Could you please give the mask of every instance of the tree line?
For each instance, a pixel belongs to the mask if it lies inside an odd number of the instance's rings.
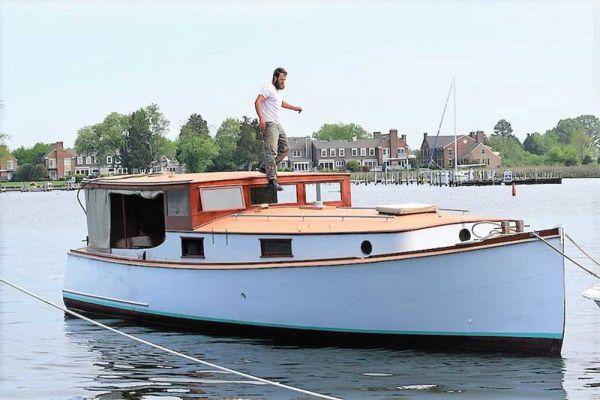
[[[199,114],[195,113],[191,115],[180,129],[176,140],[170,140],[165,135],[169,122],[160,111],[157,105],[152,104],[127,115],[112,112],[100,123],[84,127],[79,130],[75,144],[76,151],[81,154],[95,154],[100,163],[105,163],[107,156],[120,157],[121,166],[131,171],[148,172],[159,162],[161,155],[185,164],[187,172],[251,170],[264,159],[263,147],[257,119],[245,116],[239,119],[230,117],[224,120],[217,130],[214,139],[210,134],[208,122]],[[320,129],[313,133],[313,137],[321,140],[363,138],[370,137],[366,130],[358,124],[323,124]]]
[[[496,151],[500,152],[503,166],[546,165],[585,165],[600,162],[600,121],[595,115],[582,115],[575,118],[568,118],[560,120],[556,126],[543,133],[536,132],[527,134],[525,139],[522,143],[513,133],[512,125],[502,118],[494,127],[494,133],[487,140],[486,144]]]
[[[122,167],[140,172],[148,172],[159,163],[161,156],[184,163],[188,172],[250,170],[263,160],[263,149],[257,120],[245,116],[241,118],[228,118],[221,123],[213,138],[210,133],[207,121],[198,113],[192,114],[180,129],[175,140],[169,139],[166,134],[170,124],[155,103],[128,114],[110,113],[101,122],[78,129],[75,150],[82,155],[95,155],[100,166],[106,166],[107,155],[120,159]],[[486,138],[486,144],[501,154],[503,166],[538,165],[572,165],[598,163],[600,140],[600,120],[591,114],[560,120],[556,126],[542,134],[537,132],[527,134],[526,139],[522,142],[514,135],[511,124],[502,118],[495,126],[493,134]],[[42,179],[47,176],[43,158],[52,148],[51,144],[37,143],[28,149],[22,146],[11,152],[17,160],[19,167],[16,172],[15,180],[29,181]],[[370,138],[371,134],[358,124],[325,123],[311,137],[320,140],[346,140]],[[0,134],[0,160],[10,153],[5,143],[7,136]],[[358,169],[361,167],[348,163],[348,169]]]
[[[166,134],[170,124],[155,103],[135,111],[130,114],[110,113],[101,122],[83,127],[78,130],[75,145],[76,152],[83,156],[94,155],[99,166],[107,166],[107,156],[120,160],[120,166],[131,171],[148,172],[160,162],[160,157],[164,156],[185,164],[187,172],[250,170],[257,167],[264,157],[262,141],[257,119],[246,117],[225,119],[220,125],[214,137],[210,134],[208,122],[199,114],[195,113],[191,115],[180,129],[175,140],[169,139]],[[44,163],[44,156],[52,150],[52,144],[39,142],[28,148],[21,146],[12,152],[19,164],[14,180],[28,181],[44,179],[48,175]],[[331,123],[322,125],[320,129],[312,134],[313,138],[321,140],[336,139],[350,140],[354,137],[359,139],[372,137],[364,128],[356,124]]]

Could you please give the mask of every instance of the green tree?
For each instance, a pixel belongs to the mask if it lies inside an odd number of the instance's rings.
[[[515,166],[524,165],[527,159],[529,153],[525,151],[522,144],[520,143],[519,139],[511,135],[507,136],[503,136],[500,134],[495,134],[487,138],[486,144],[490,146],[494,151],[499,151],[502,158],[502,165],[507,166]]]
[[[26,148],[22,146],[16,149],[12,152],[13,156],[17,159],[19,165],[30,164],[36,164],[43,163],[43,159],[45,155],[49,153],[52,149],[52,145],[44,143],[39,142],[30,148]]]
[[[227,118],[216,131],[215,142],[218,147],[219,151],[218,157],[215,158],[214,163],[214,170],[219,171],[232,171],[237,169],[237,165],[235,156],[236,154],[237,145],[240,135],[240,129],[241,121],[234,118]]]
[[[360,163],[356,160],[352,160],[348,161],[346,166],[347,170],[352,171],[350,172],[355,172],[360,170]]]
[[[180,131],[179,139],[188,135],[195,135],[200,136],[204,135],[206,136],[210,136],[208,125],[207,121],[203,119],[201,115],[197,114],[192,114],[187,121],[182,127]]]
[[[545,136],[548,136],[552,141],[561,145],[567,145],[571,143],[573,135],[577,133],[585,133],[585,128],[580,122],[575,119],[571,118],[567,118],[559,121],[556,127],[546,132]]]
[[[0,145],[4,145],[9,138],[9,135],[4,133],[0,132]]]
[[[129,170],[136,168],[141,171],[145,171],[152,166],[154,158],[152,148],[152,136],[150,130],[148,116],[143,108],[132,113],[130,117],[129,125],[126,132],[123,145],[120,152],[123,166]]]
[[[129,124],[128,117],[115,112],[110,114],[100,123],[84,127],[78,131],[75,143],[75,148],[78,153],[84,155],[95,155],[99,165],[106,165],[107,156],[119,156],[120,149],[124,146],[125,134]]]
[[[494,134],[499,135],[503,137],[508,137],[513,136],[512,134],[513,130],[511,124],[507,121],[504,119],[502,119],[498,121],[494,127]]]
[[[185,138],[179,142],[180,157],[180,161],[184,162],[186,167],[186,172],[205,172],[213,163],[213,159],[218,155],[218,148],[217,146],[209,135],[200,135]]]
[[[364,128],[357,124],[353,123],[343,124],[345,123],[338,123],[336,124],[325,124],[317,131],[312,134],[313,138],[320,140],[352,140],[353,138],[362,139],[372,137]]]
[[[239,166],[244,166],[248,170],[252,170],[253,165],[258,163],[264,159],[264,152],[261,140],[260,139],[260,132],[257,119],[252,120],[248,117],[243,117],[240,127],[240,132],[236,146],[235,157],[235,163]]]
[[[47,176],[47,172],[43,164],[35,164],[27,163],[17,167],[13,180],[23,182],[34,181],[43,179]]]
[[[537,155],[542,155],[548,152],[548,147],[545,142],[543,137],[540,133],[536,133],[528,134],[523,144],[524,149],[530,153]]]
[[[577,160],[582,163],[586,156],[591,156],[593,145],[592,138],[586,134],[584,130],[578,130],[572,134],[571,139],[571,146],[576,150],[577,156]]]
[[[581,115],[575,119],[583,126],[585,132],[590,138],[592,145],[596,147],[597,150],[600,146],[600,119],[593,115]]]
[[[576,165],[579,163],[579,157],[578,150],[573,146],[566,146],[563,151],[564,160],[564,164],[567,166],[571,166]]]
[[[166,137],[161,135],[156,138],[156,152],[158,155],[158,157],[165,156],[173,161],[176,157],[177,145],[177,141],[171,140]]]
[[[553,145],[549,150],[546,157],[548,163],[554,164],[559,163],[564,163],[565,159],[562,148],[557,145]]]
[[[120,152],[122,161],[122,165],[130,170],[133,168],[143,171],[151,170],[153,166],[157,163],[160,157],[161,144],[164,144],[164,135],[170,122],[163,115],[156,104],[151,105],[133,112],[128,118],[129,123],[126,130],[122,148]]]
[[[198,114],[192,114],[181,128],[178,138],[176,152],[176,158],[181,162],[185,163],[187,172],[203,172],[213,165],[213,161],[216,157],[218,153],[218,148],[211,137],[209,133],[208,123]]]

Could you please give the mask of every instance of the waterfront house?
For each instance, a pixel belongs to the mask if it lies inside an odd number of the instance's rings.
[[[475,165],[494,170],[499,169],[501,162],[501,158],[499,153],[493,151],[489,146],[485,145],[485,133],[482,131],[469,132],[469,135],[460,135],[456,136],[450,135],[431,136],[425,133],[421,147],[421,154],[423,162],[427,163],[430,157],[432,158],[432,166],[440,168],[454,168],[455,150],[455,139],[456,141],[456,146],[458,165]]]
[[[75,157],[76,153],[74,149],[65,149],[62,140],[52,144],[52,150],[43,157],[45,167],[48,172],[48,177],[51,179],[63,179],[70,176],[74,173],[73,157]]]
[[[311,137],[308,136],[304,137],[288,137],[289,150],[289,154],[278,166],[294,171],[309,171],[313,169],[313,146]]]
[[[376,147],[376,151],[379,165],[394,169],[398,167],[406,170],[409,166],[408,159],[409,152],[405,133],[398,138],[398,131],[395,129],[390,129],[389,133],[374,132],[373,137],[375,141],[380,140]]]
[[[320,169],[333,170],[333,169],[342,170],[346,169],[348,162],[353,160],[358,162],[360,166],[367,167],[371,169],[380,168],[404,169],[409,167],[408,158],[408,147],[406,141],[406,135],[401,135],[399,138],[397,129],[390,129],[389,133],[373,132],[373,138],[364,139],[342,140],[326,140],[328,141],[316,140],[313,141],[313,164]]]
[[[159,161],[159,165],[153,168],[153,173],[185,173],[185,168],[184,164],[176,160],[173,160],[163,155],[161,156]]]
[[[100,176],[119,175],[127,173],[127,168],[122,167],[120,157],[117,155],[107,155],[105,160],[100,161],[96,155],[77,154],[74,158],[75,168],[75,174],[86,176]]]
[[[0,145],[0,148],[4,147],[3,151],[0,151],[0,154],[5,154],[2,156],[0,156],[0,181],[8,181],[12,180],[14,174],[17,168],[18,164],[17,160],[8,150],[7,145]]]

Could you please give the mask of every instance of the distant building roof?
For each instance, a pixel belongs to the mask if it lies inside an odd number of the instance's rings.
[[[436,141],[436,136],[426,136],[425,139],[426,143],[428,144],[429,148],[434,148],[434,144],[435,144],[435,148],[440,148],[444,147],[449,144],[454,142],[454,136],[452,135],[439,135],[441,136],[437,136],[437,140]]]

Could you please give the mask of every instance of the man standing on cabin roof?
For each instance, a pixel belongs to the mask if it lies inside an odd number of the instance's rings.
[[[289,147],[286,135],[283,129],[279,123],[280,112],[282,107],[300,113],[303,108],[291,105],[283,100],[281,92],[285,87],[287,72],[284,68],[280,67],[273,72],[272,82],[264,86],[255,101],[255,107],[259,120],[259,127],[261,131],[263,143],[265,151],[265,160],[261,165],[259,170],[266,174],[269,182],[268,187],[280,191],[284,189],[277,183],[276,166],[289,153]]]

